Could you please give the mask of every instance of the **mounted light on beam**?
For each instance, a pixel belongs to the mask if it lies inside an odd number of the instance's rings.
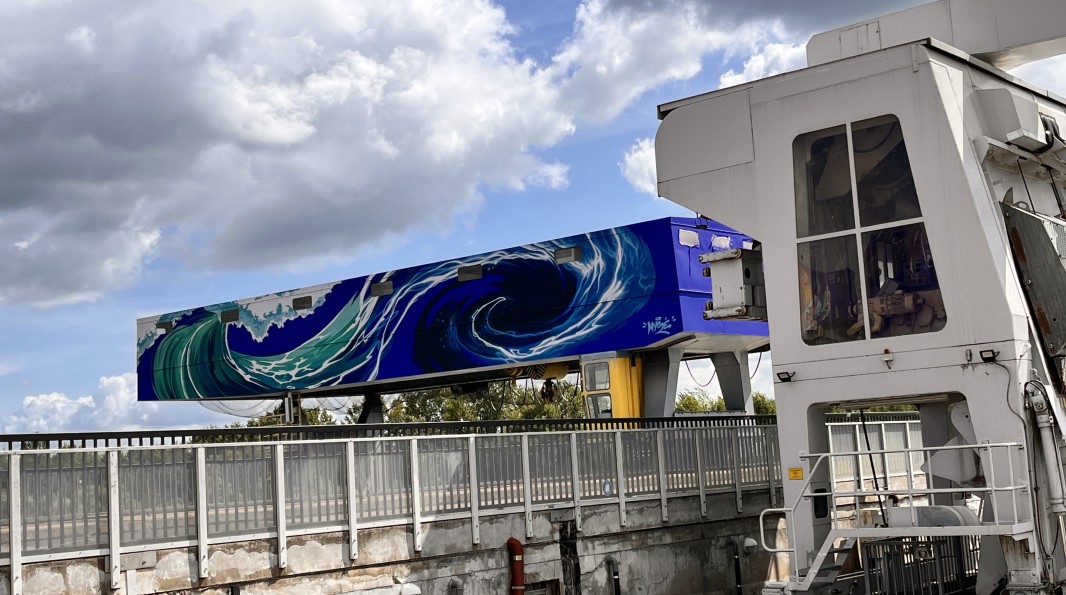
[[[983,363],[995,363],[999,352],[991,349],[979,351],[979,355]]]
[[[778,372],[776,375],[780,382],[790,382],[795,375],[795,372]]]

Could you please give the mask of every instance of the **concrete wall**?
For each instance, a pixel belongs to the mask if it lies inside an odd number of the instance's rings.
[[[608,557],[617,562],[623,594],[734,594],[734,563],[728,544],[730,539],[758,538],[758,513],[769,505],[767,491],[745,493],[743,514],[737,515],[734,494],[708,495],[708,518],[701,518],[699,498],[685,497],[669,500],[669,522],[664,523],[658,499],[627,503],[627,526],[620,526],[617,503],[582,507],[582,530],[576,533],[573,509],[534,512],[532,535],[527,537],[522,513],[481,518],[480,545],[472,545],[470,519],[431,522],[423,525],[423,552],[414,552],[413,531],[409,525],[359,530],[359,559],[349,562],[345,533],[330,533],[288,538],[288,568],[276,568],[276,540],[257,540],[210,546],[209,578],[198,580],[195,550],[187,548],[124,555],[122,589],[111,591],[104,557],[37,563],[23,565],[25,594],[130,595],[137,593],[185,593],[230,595],[231,585],[238,585],[242,594],[329,595],[366,591],[373,593],[400,592],[398,585],[413,584],[425,594],[446,594],[453,580],[464,586],[464,595],[496,595],[509,592],[509,568],[504,544],[512,535],[524,543],[526,582],[558,581],[560,594],[610,594],[613,587],[608,571]],[[746,593],[759,593],[764,581],[787,577],[787,561],[757,548],[752,554],[742,554],[741,571]],[[775,517],[766,533],[782,538],[784,524]],[[0,580],[0,595],[8,595],[7,576]]]

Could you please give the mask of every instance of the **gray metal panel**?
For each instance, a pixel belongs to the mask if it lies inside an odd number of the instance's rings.
[[[657,144],[656,159],[657,174],[660,181],[671,180],[705,172],[718,170],[754,161],[754,148],[751,129],[751,114],[748,91],[745,89],[709,99],[695,109],[677,111],[669,114],[663,121],[658,134],[671,137],[671,143]],[[728,142],[715,142],[715,139],[729,139]]]
[[[1066,270],[1056,244],[1060,234],[1066,230],[1063,223],[1044,217],[1039,216],[1003,203],[1002,207],[1011,247],[1037,328],[1048,354],[1053,357],[1066,356]]]

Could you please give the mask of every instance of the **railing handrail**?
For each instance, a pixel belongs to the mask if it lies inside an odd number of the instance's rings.
[[[137,447],[170,440],[166,445],[171,445],[180,440],[184,443],[205,443],[209,440],[256,441],[269,441],[271,436],[291,436],[297,440],[317,439],[324,435],[345,438],[369,434],[405,437],[501,433],[506,434],[553,431],[632,429],[723,427],[741,426],[752,427],[776,425],[776,417],[772,415],[749,416],[628,418],[597,419],[495,420],[460,422],[423,422],[372,424],[338,424],[307,426],[270,426],[247,428],[221,428],[79,432],[0,434],[0,448],[27,450],[38,450],[34,445],[41,443],[113,443],[117,446]]]
[[[800,454],[800,459],[808,459],[823,456],[834,457],[876,455],[877,454],[891,454],[944,451],[945,450],[965,450],[993,448],[1024,447],[1024,444],[1019,442],[1006,442],[1004,443],[991,443],[969,444],[936,446],[871,450],[861,450],[841,452],[809,454]]]
[[[648,433],[661,431],[678,432],[697,430],[734,430],[776,427],[772,425],[720,425],[716,426],[661,428],[618,428],[604,429],[487,434],[456,434],[434,435],[346,437],[323,438],[312,441],[305,439],[265,440],[250,442],[211,442],[168,444],[128,445],[81,447],[37,448],[18,450],[0,450],[0,458],[23,455],[80,454],[103,453],[114,451],[131,453],[131,449],[138,452],[204,448],[208,449],[231,448],[245,446],[267,447],[272,446],[305,446],[317,444],[350,443],[371,443],[376,444],[390,442],[445,440],[454,440],[474,438],[511,437],[519,440],[523,436],[544,436],[576,434],[581,435],[605,434],[617,432],[629,434]]]
[[[759,516],[759,530],[760,544],[764,550],[770,553],[795,553],[795,548],[791,547],[781,548],[770,548],[767,544],[765,532],[765,515],[772,513],[783,513],[787,516],[792,509],[784,508],[767,508],[762,511]],[[792,545],[790,540],[789,545]]]

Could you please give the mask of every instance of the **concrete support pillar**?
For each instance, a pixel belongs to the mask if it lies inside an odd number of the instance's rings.
[[[723,396],[727,411],[743,412],[750,415],[755,413],[751,397],[750,378],[747,352],[726,352],[710,354],[711,360],[715,368]]]
[[[684,351],[684,347],[677,346],[663,349],[643,354],[643,377],[644,417],[670,417],[674,415],[679,368]]]

